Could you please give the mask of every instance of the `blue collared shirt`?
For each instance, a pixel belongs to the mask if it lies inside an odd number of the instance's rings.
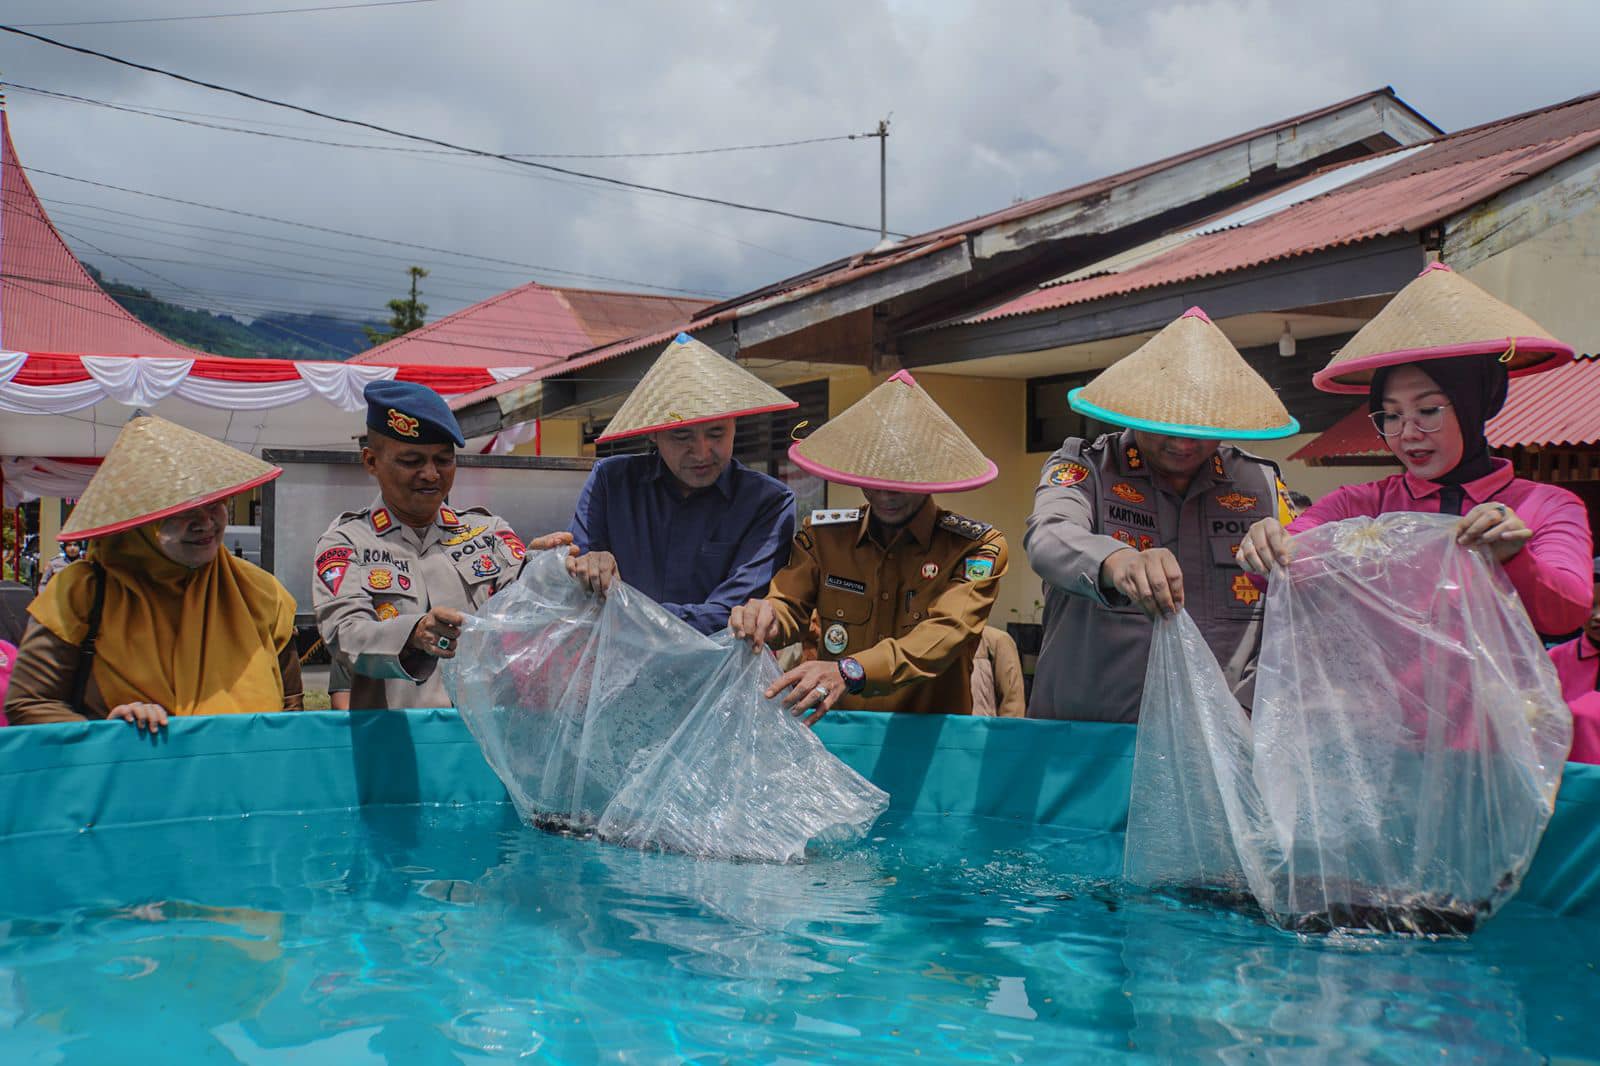
[[[732,608],[765,594],[772,578],[787,562],[795,527],[795,496],[783,483],[733,460],[713,485],[684,497],[658,454],[607,457],[596,464],[580,495],[571,531],[581,551],[610,551],[616,558],[621,579],[646,594],[699,631],[708,635],[725,627]]]

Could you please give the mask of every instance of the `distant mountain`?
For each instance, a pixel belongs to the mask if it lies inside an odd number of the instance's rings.
[[[365,350],[371,346],[361,328],[366,325],[381,329],[384,324],[382,320],[374,320],[364,323],[353,323],[348,320],[315,313],[280,313],[256,318],[249,327],[252,332],[270,342],[298,344],[318,353],[317,358],[344,359],[355,353]]]
[[[218,355],[246,358],[276,358],[310,360],[341,360],[368,347],[361,327],[366,324],[382,329],[382,319],[368,323],[352,323],[317,314],[282,313],[265,316],[248,324],[232,316],[188,309],[157,298],[150,291],[107,279],[96,267],[86,261],[83,265],[104,291],[134,316],[169,339]]]

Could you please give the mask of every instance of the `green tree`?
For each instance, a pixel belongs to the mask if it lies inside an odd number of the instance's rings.
[[[389,300],[387,305],[391,311],[388,332],[369,327],[363,327],[368,340],[375,346],[418,329],[424,324],[428,305],[418,300],[418,281],[430,273],[420,266],[412,266],[407,270],[410,277],[410,298]]]

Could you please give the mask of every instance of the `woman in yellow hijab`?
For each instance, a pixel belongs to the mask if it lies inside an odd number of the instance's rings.
[[[294,600],[271,574],[223,550],[222,538],[227,519],[226,499],[275,478],[281,469],[162,419],[139,414],[126,425],[62,531],[62,538],[89,542],[87,558],[62,570],[29,607],[32,619],[20,645],[4,712],[13,724],[120,718],[154,731],[171,715],[223,714],[302,709],[302,689],[294,639]]]

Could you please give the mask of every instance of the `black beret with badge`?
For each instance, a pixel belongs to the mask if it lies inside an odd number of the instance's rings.
[[[443,398],[427,386],[415,383],[389,380],[373,382],[364,387],[363,396],[368,405],[366,424],[369,432],[411,444],[441,444],[452,443],[461,448],[465,443],[458,421]]]

